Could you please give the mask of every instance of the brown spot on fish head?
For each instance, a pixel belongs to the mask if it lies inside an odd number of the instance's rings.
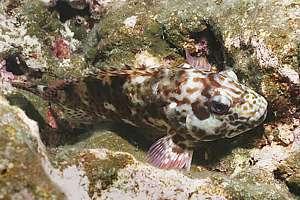
[[[242,105],[246,103],[248,102],[244,99],[242,98],[233,98],[232,102],[234,103],[232,103],[233,105],[231,106]]]
[[[176,100],[177,105],[179,106],[185,104],[191,104],[191,101],[186,97],[185,97],[181,100]]]
[[[204,88],[201,93],[201,95],[209,99],[210,97],[211,99],[211,94],[209,92],[211,88],[208,86],[204,86]]]
[[[198,89],[197,87],[191,88],[190,87],[186,89],[186,91],[188,94],[192,94],[198,91],[199,91],[199,87]]]
[[[179,86],[177,88],[176,86],[175,93],[176,93],[180,95],[182,92]]]
[[[225,77],[223,76],[219,76],[219,78],[221,81],[225,81]]]
[[[187,78],[183,78],[180,83],[181,85],[187,83],[188,79]]]
[[[171,91],[168,89],[164,90],[163,91],[163,95],[167,97],[167,95],[168,97]]]
[[[230,79],[228,80],[228,84],[234,84],[235,83],[234,80]]]
[[[202,82],[204,78],[199,77],[195,77],[191,80],[193,80],[193,82]]]
[[[199,102],[196,102],[192,104],[192,109],[195,116],[200,120],[204,120],[210,117],[210,114],[207,108],[203,106],[200,105]]]
[[[199,78],[201,79],[200,81],[202,85],[203,90],[201,91],[201,95],[207,98],[210,98],[212,96],[211,91],[212,93],[215,88],[212,87],[211,82],[207,79],[209,78]],[[216,89],[215,91],[217,91]]]

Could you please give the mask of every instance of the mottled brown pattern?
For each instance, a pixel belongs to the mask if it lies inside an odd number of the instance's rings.
[[[198,89],[200,88],[195,87],[193,88],[187,88],[186,91],[187,93],[192,94],[200,90]]]
[[[245,99],[239,98],[232,98],[232,106],[234,106],[238,104],[242,105],[247,102]]]
[[[221,76],[219,76],[219,78],[221,81],[225,81],[225,77]]]
[[[224,116],[213,113],[211,107],[211,97],[234,94],[234,97],[228,97],[231,102],[230,106],[233,108],[238,105],[245,106],[247,101],[245,97],[251,93],[246,91],[237,83],[231,80],[227,81],[226,76],[220,76],[216,73],[204,72],[200,70],[173,68],[160,68],[158,69],[124,69],[120,70],[116,69],[100,70],[97,75],[91,75],[75,81],[59,81],[48,87],[43,94],[44,98],[54,102],[62,106],[66,112],[69,112],[69,116],[79,119],[82,117],[91,121],[91,123],[102,117],[115,121],[129,121],[141,127],[155,127],[160,131],[173,129],[175,132],[173,137],[174,143],[183,148],[191,148],[195,141],[216,139],[232,133],[237,129],[245,130],[250,127],[249,119],[242,116],[230,109]],[[199,125],[205,120],[212,120],[213,124],[215,119],[219,119],[223,124],[221,127],[212,127],[208,132],[209,127]],[[255,104],[251,105],[247,105],[247,109],[253,109]],[[191,121],[187,122],[187,118],[192,115],[189,120]],[[222,81],[227,83],[222,85]],[[186,87],[185,91],[181,90]]]
[[[187,104],[190,105],[191,103],[191,101],[186,97],[185,97],[181,100],[177,100],[177,105]]]
[[[31,87],[27,89],[49,101],[55,103],[63,109],[71,121],[93,123],[106,119],[114,121],[123,121],[138,127],[152,127],[159,131],[165,131],[169,136],[160,139],[149,149],[150,160],[160,167],[167,168],[173,165],[179,168],[185,167],[189,168],[192,157],[192,150],[198,141],[214,140],[224,137],[232,137],[256,126],[264,120],[267,103],[264,98],[254,92],[250,89],[241,85],[230,78],[214,72],[205,72],[191,68],[188,69],[162,67],[153,69],[114,69],[100,70],[96,73],[76,80],[64,81],[58,81],[43,90],[40,86],[35,91]]]
[[[199,104],[200,103],[196,102],[192,104],[192,109],[194,113],[199,120],[204,120],[208,118],[209,118],[210,114],[208,110],[209,109],[207,109]]]
[[[195,82],[202,82],[204,79],[205,78],[199,77],[194,77],[193,80]]]
[[[228,117],[230,121],[234,121],[234,117],[231,115],[228,116]]]
[[[201,91],[201,95],[205,96],[203,97],[211,98],[211,94],[209,94],[209,92],[211,88],[208,86],[205,87],[205,84],[204,87],[204,88],[202,92]]]

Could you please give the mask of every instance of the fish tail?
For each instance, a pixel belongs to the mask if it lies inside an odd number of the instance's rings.
[[[30,92],[38,96],[39,96],[45,100],[52,102],[52,101],[55,102],[57,95],[57,91],[62,90],[66,87],[74,83],[74,81],[64,80],[59,80],[49,86],[41,85],[37,84],[33,84],[24,82],[12,82],[12,86],[16,87],[16,88]]]
[[[40,88],[44,86],[39,85],[35,85],[30,83],[18,82],[11,82],[12,86],[19,89],[30,92],[31,93],[36,94],[34,95],[42,96],[41,93],[42,93],[40,89],[42,89]]]

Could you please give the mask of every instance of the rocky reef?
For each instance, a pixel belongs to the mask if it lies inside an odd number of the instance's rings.
[[[297,0],[275,1],[253,1],[217,0],[213,1],[147,0],[15,0],[2,0],[0,6],[0,199],[179,199],[300,199],[300,165],[298,161],[300,153],[300,82],[299,78],[300,48],[300,5]],[[58,78],[77,78],[100,68],[119,67],[158,67],[165,64],[174,67],[185,62],[185,48],[193,52],[197,41],[204,35],[207,39],[209,48],[208,61],[218,70],[232,69],[238,75],[239,81],[265,96],[269,104],[267,119],[263,125],[235,138],[201,143],[195,154],[191,171],[162,170],[151,166],[145,161],[145,152],[149,146],[158,136],[149,131],[141,130],[121,124],[100,124],[93,127],[73,127],[63,119],[59,120],[56,130],[47,120],[47,102],[34,95],[16,89],[9,83],[13,76],[25,77],[33,83],[49,84]]]

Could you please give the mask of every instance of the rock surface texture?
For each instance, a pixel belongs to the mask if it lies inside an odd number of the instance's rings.
[[[299,79],[300,47],[300,3],[296,0],[275,1],[229,0],[202,1],[164,0],[3,0],[0,3],[0,199],[185,199],[300,199],[300,83]],[[185,49],[193,51],[195,42],[203,36],[207,37],[209,49],[208,60],[218,70],[231,69],[235,71],[240,81],[266,97],[269,105],[267,118],[263,125],[238,137],[199,144],[190,172],[158,169],[147,164],[144,153],[157,137],[154,133],[118,124],[99,124],[92,128],[82,127],[74,127],[63,119],[63,114],[59,112],[58,129],[51,129],[47,121],[46,112],[48,104],[36,96],[11,87],[10,80],[16,76],[25,77],[30,81],[46,84],[58,78],[76,78],[101,68],[130,66],[131,67],[158,67],[165,64],[174,67],[185,62]]]

